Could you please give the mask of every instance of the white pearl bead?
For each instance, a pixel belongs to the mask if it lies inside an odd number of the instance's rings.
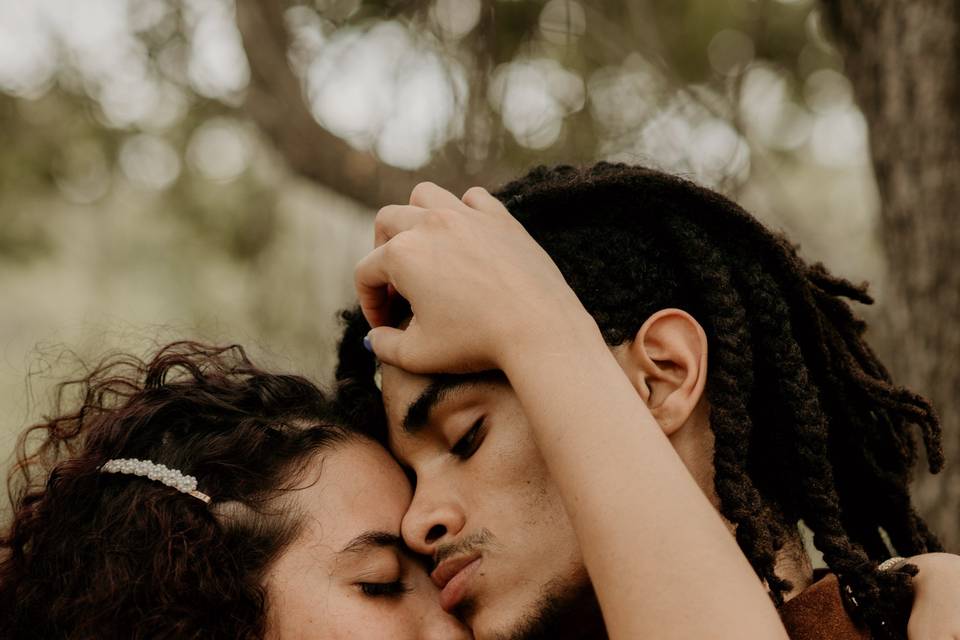
[[[175,469],[146,460],[128,458],[110,459],[100,467],[101,472],[128,474],[144,477],[161,483],[169,487],[185,493],[193,494],[197,488],[197,481],[195,477],[186,475]],[[209,503],[209,497],[201,494],[194,496]]]

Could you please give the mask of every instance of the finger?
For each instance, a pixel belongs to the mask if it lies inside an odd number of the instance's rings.
[[[408,230],[422,221],[427,212],[425,208],[409,205],[389,205],[380,209],[376,215],[374,228],[375,232],[375,248],[380,246],[402,231]]]
[[[391,293],[390,288],[391,283],[389,272],[386,266],[385,245],[380,245],[359,261],[354,271],[354,283],[362,313],[371,327],[376,327],[387,323],[389,319]]]
[[[466,204],[471,208],[480,211],[496,213],[510,214],[505,206],[483,187],[475,186],[467,190],[463,195],[462,202]]]
[[[421,182],[415,186],[411,193],[410,204],[428,209],[451,209],[456,211],[469,212],[469,207],[455,195],[433,183],[429,182]]]
[[[424,335],[415,321],[403,329],[386,326],[382,326],[372,329],[367,335],[372,350],[379,361],[383,364],[392,365],[410,373],[425,374],[439,371],[435,353],[430,342],[424,339]]]
[[[380,363],[394,366],[411,373],[421,373],[429,370],[427,355],[418,343],[422,342],[418,328],[415,324],[404,329],[383,326],[372,329],[367,335],[372,350]]]
[[[399,359],[400,344],[404,337],[405,330],[395,328],[387,326],[381,326],[371,329],[367,334],[366,339],[369,343],[371,349],[376,357],[381,363],[396,366],[402,369]]]

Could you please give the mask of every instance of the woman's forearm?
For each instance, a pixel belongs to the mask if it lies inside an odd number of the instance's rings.
[[[693,479],[588,316],[576,328],[543,334],[543,340],[519,342],[505,359],[504,370],[520,400],[574,526],[612,638],[787,638],[770,599],[722,520]]]

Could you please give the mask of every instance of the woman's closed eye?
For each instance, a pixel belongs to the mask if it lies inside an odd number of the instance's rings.
[[[397,580],[389,582],[362,582],[358,584],[362,593],[367,596],[372,597],[398,597],[412,590],[404,581]]]
[[[373,598],[383,598],[398,597],[411,590],[406,580],[406,572],[400,550],[390,546],[368,549],[365,557],[358,557],[351,576],[351,583],[365,596]],[[393,534],[381,533],[385,537],[393,541]],[[402,544],[397,537],[396,544]]]

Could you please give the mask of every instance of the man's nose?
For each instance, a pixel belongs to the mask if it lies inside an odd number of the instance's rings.
[[[411,505],[401,522],[401,533],[407,545],[418,554],[433,556],[437,545],[441,542],[448,542],[457,537],[463,529],[466,517],[462,506],[456,496],[446,491],[439,485],[433,485],[419,477]]]

